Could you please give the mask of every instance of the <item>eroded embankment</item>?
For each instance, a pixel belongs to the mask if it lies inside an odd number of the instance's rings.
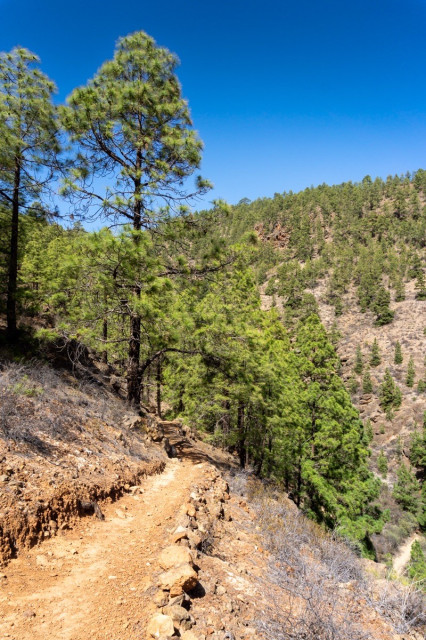
[[[129,492],[147,476],[160,473],[164,470],[165,461],[159,460],[143,464],[136,472],[124,474],[116,480],[111,482],[105,477],[103,484],[75,484],[71,486],[67,483],[60,485],[48,499],[30,501],[25,508],[21,510],[19,505],[9,510],[3,517],[0,524],[0,564],[4,565],[25,548],[30,548],[46,539],[56,535],[58,531],[70,528],[79,518],[92,514],[102,517],[102,502],[108,500],[112,502],[121,497],[125,492]]]
[[[24,549],[43,541],[72,526],[81,517],[95,513],[102,518],[102,502],[116,500],[145,477],[163,471],[167,457],[163,449],[153,444],[148,436],[145,421],[130,413],[124,403],[105,387],[78,380],[65,371],[58,372],[40,363],[22,365],[3,362],[0,367],[0,565],[8,562]]]

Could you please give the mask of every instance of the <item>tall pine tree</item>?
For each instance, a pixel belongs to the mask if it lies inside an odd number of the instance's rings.
[[[18,254],[20,230],[20,217],[27,212],[35,200],[40,201],[54,173],[59,146],[56,112],[51,98],[56,86],[39,68],[39,58],[25,48],[15,48],[9,53],[0,53],[0,194],[4,208],[8,213],[10,224],[10,236],[8,261],[7,312],[7,327],[9,339],[14,340],[17,332],[17,308]]]
[[[78,197],[86,208],[85,212],[130,223],[135,231],[134,242],[139,243],[138,234],[142,229],[152,229],[169,214],[171,209],[180,209],[182,215],[189,199],[206,191],[210,185],[199,176],[193,191],[188,191],[186,179],[200,166],[202,144],[193,129],[188,107],[181,94],[181,90],[175,71],[179,60],[166,49],[158,47],[153,39],[143,32],[137,32],[119,40],[113,60],[104,63],[93,79],[84,87],[75,90],[68,99],[68,106],[62,109],[62,122],[76,148],[74,165],[63,190],[69,195]],[[137,309],[141,296],[142,286],[135,282],[129,307],[129,321],[127,395],[129,402],[138,407],[140,400],[140,387],[141,318]],[[100,183],[109,185],[102,191]],[[96,179],[102,175],[101,183]]]

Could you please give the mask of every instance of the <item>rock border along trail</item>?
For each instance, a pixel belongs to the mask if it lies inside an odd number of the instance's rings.
[[[230,457],[200,443],[200,447],[188,446],[177,450],[182,459],[171,459],[162,474],[145,479],[142,484],[113,504],[102,504],[105,521],[89,518],[82,519],[75,528],[23,553],[2,571],[0,581],[0,640],[133,640],[146,637],[148,621],[163,603],[154,601],[160,567],[158,560],[162,550],[171,543],[171,536],[182,521],[182,517],[191,519],[187,512],[191,491],[198,483],[207,488],[219,475],[209,460],[228,467]],[[216,456],[214,461],[208,454]]]

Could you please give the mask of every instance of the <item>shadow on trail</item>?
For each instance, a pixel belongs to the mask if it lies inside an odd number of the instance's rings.
[[[233,468],[238,468],[237,461],[234,462],[230,456],[228,461],[219,459],[220,457],[224,458],[229,455],[217,448],[217,456],[209,454],[206,449],[211,447],[199,441],[193,441],[181,435],[176,427],[171,425],[164,425],[164,434],[168,439],[171,445],[175,448],[178,458],[189,461],[196,464],[207,462],[215,466],[222,471],[224,470],[228,471]]]

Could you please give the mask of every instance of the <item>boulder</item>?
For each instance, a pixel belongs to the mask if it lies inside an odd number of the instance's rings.
[[[168,594],[167,594],[162,591],[159,591],[154,595],[153,600],[157,607],[161,608],[166,606],[168,603]]]
[[[171,597],[180,595],[184,592],[190,592],[196,585],[198,580],[196,572],[190,564],[183,564],[166,571],[159,576],[159,583],[162,589],[170,592]]]
[[[181,640],[198,640],[198,638],[192,631],[186,630],[188,631],[184,631],[181,635]]]
[[[157,612],[150,620],[148,624],[147,631],[148,635],[154,638],[159,638],[162,636],[172,636],[174,633],[174,626],[173,619],[169,616],[158,613]]]
[[[163,614],[170,616],[174,622],[180,623],[184,620],[188,619],[190,616],[189,612],[183,607],[177,604],[173,604],[175,605],[170,605],[163,608]]]
[[[195,517],[196,515],[196,511],[195,506],[191,503],[187,503],[185,506],[185,510],[186,514],[190,517]]]
[[[171,539],[173,543],[176,543],[183,539],[184,539],[188,537],[188,530],[187,528],[182,526],[178,526],[174,533],[172,534]]]
[[[191,530],[188,534],[189,544],[192,549],[196,549],[199,548],[202,542],[202,536],[197,533]]]
[[[188,564],[192,566],[193,562],[191,554],[187,547],[175,545],[171,545],[164,548],[160,554],[158,560],[159,564],[162,569],[167,570],[180,565]]]

